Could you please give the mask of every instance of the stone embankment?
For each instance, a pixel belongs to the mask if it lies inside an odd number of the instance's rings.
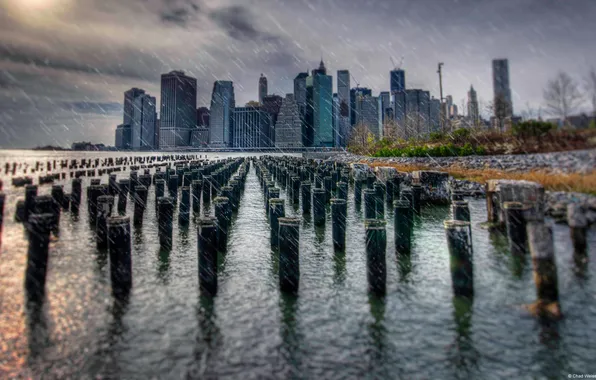
[[[439,171],[447,171],[451,168],[474,170],[491,169],[509,172],[526,172],[537,170],[548,172],[554,175],[575,173],[584,174],[593,173],[596,169],[596,149],[589,150],[522,155],[479,156],[457,157],[394,157],[378,158],[345,153],[332,156],[330,160],[347,163],[359,162],[378,165],[384,163],[396,165],[426,166]],[[567,205],[571,203],[579,203],[590,223],[596,222],[596,196],[576,192],[546,191],[545,212],[559,222],[566,222],[566,215]],[[464,191],[472,196],[485,196],[485,189],[484,184],[471,181],[455,179],[451,178],[450,185],[451,189]]]

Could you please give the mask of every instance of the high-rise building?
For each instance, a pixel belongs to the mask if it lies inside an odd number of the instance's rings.
[[[200,126],[202,127],[197,127],[196,129],[191,132],[191,144],[193,147],[197,147],[204,148],[208,146],[209,142],[209,129],[206,127]]]
[[[382,120],[380,121],[384,124],[387,120],[388,117],[392,117],[391,96],[390,92],[386,91],[382,91],[379,96],[380,104],[380,109],[382,116]]]
[[[341,142],[341,138],[339,130],[339,101],[338,94],[334,93],[332,97],[333,104],[332,111],[332,121],[334,141],[334,146],[339,147]]]
[[[351,113],[350,91],[350,74],[348,70],[339,70],[337,73],[337,90],[339,106],[338,135],[339,133],[339,147],[344,147],[347,145],[351,131],[351,122],[350,117]]]
[[[476,92],[471,85],[468,95],[468,116],[473,127],[474,126],[478,126],[480,122],[479,109],[479,105]]]
[[[115,148],[122,150],[127,150],[131,149],[131,141],[132,143],[131,135],[131,131],[132,129],[130,124],[122,124],[117,126],[115,134]]]
[[[258,82],[259,96],[259,102],[262,106],[264,98],[267,96],[268,92],[268,84],[267,79],[262,73],[261,75]]]
[[[132,120],[134,109],[133,103],[134,99],[140,95],[146,92],[142,89],[136,88],[132,88],[124,93],[123,118],[123,124],[132,124]]]
[[[196,114],[197,82],[196,78],[188,76],[182,71],[171,71],[170,73],[162,74],[161,79],[160,138],[159,145],[161,149],[190,145],[190,136],[191,132],[196,126]]]
[[[261,109],[271,115],[272,120],[268,134],[273,146],[275,141],[275,134],[274,130],[277,120],[278,115],[283,101],[282,97],[278,95],[272,94],[273,95],[268,95],[263,98],[261,105]]]
[[[210,145],[214,147],[228,147],[232,145],[232,133],[233,113],[235,106],[235,99],[233,83],[230,81],[216,81],[213,88],[210,111],[210,134],[209,132]]]
[[[199,127],[203,127],[208,128],[209,126],[210,112],[208,108],[206,107],[199,107],[197,110],[197,126]]]
[[[307,72],[303,72],[298,74],[294,80],[294,98],[299,108],[303,115],[305,114],[306,106],[306,96],[307,98],[306,90],[307,92],[306,85],[306,80],[308,76],[309,76]]]
[[[357,122],[356,100],[358,96],[372,96],[372,92],[371,89],[362,87],[357,87],[350,90],[350,122],[351,126],[355,126]]]
[[[404,92],[406,88],[405,79],[405,71],[401,69],[395,69],[390,72],[390,88],[391,94],[395,94],[399,92]]]
[[[155,149],[157,145],[156,136],[156,121],[157,117],[156,110],[156,98],[144,93],[135,98],[133,102],[133,114],[131,128],[132,149],[139,150],[150,150]]]
[[[418,138],[426,136],[430,133],[430,92],[418,89],[408,89],[406,92],[406,97],[405,128],[404,132],[406,138],[414,137]]]
[[[509,76],[508,61],[507,59],[496,59],[492,61],[493,73],[493,88],[494,92],[493,105],[495,117],[502,118],[511,117],[513,114],[512,101]]]
[[[304,118],[294,97],[294,94],[287,94],[283,100],[274,130],[275,132],[275,146],[279,148],[299,148],[303,147],[303,130]]]
[[[380,112],[380,102],[379,98],[368,94],[357,93],[355,106],[356,110],[356,125],[362,124],[366,125],[370,132],[374,134],[377,139],[382,138],[383,132],[382,133],[381,120],[382,116]]]
[[[449,117],[450,119],[459,117],[458,116],[458,108],[456,104],[451,104],[449,108]]]
[[[430,132],[437,132],[440,130],[441,104],[440,100],[432,97],[430,101]]]
[[[327,75],[323,61],[321,61],[319,68],[312,71],[312,75],[308,77],[306,82],[307,90],[307,96],[306,119],[307,127],[305,139],[305,146],[326,147],[332,147],[334,143],[333,127],[332,123],[333,107],[332,77]]]
[[[258,107],[239,107],[234,109],[233,116],[233,121],[232,146],[238,148],[256,148],[271,147],[271,140],[269,136],[269,132],[272,119],[270,114],[262,110]]]

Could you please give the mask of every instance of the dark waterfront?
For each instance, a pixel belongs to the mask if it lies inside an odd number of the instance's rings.
[[[297,297],[280,293],[278,283],[278,261],[270,247],[270,235],[261,188],[252,165],[238,211],[233,217],[226,254],[219,261],[219,291],[214,299],[200,296],[198,284],[197,237],[195,221],[186,228],[178,226],[177,210],[174,216],[173,249],[169,252],[160,250],[154,204],[155,186],[150,187],[143,227],[132,227],[133,286],[128,303],[120,304],[112,298],[107,256],[98,252],[88,220],[86,201],[82,202],[78,220],[66,212],[61,215],[59,237],[52,237],[44,308],[26,308],[23,288],[27,250],[26,231],[14,218],[16,199],[23,197],[24,189],[11,187],[9,177],[2,177],[7,196],[0,259],[0,373],[2,377],[63,378],[240,378],[244,379],[283,378],[329,379],[334,378],[567,378],[568,373],[596,373],[596,284],[592,265],[579,269],[573,261],[568,226],[553,226],[561,305],[565,318],[558,322],[540,322],[521,308],[537,299],[530,258],[521,263],[510,256],[506,237],[479,227],[487,219],[485,199],[469,199],[473,229],[475,298],[469,300],[453,297],[443,220],[450,219],[449,207],[423,207],[421,217],[416,219],[411,257],[396,256],[394,247],[393,211],[387,208],[387,296],[369,296],[367,288],[363,209],[356,209],[352,185],[348,197],[346,252],[334,254],[329,211],[324,228],[313,227],[312,217],[303,219],[300,229],[300,288]],[[115,156],[123,153],[61,153],[0,151],[0,164],[9,161]],[[596,232],[593,227],[589,233],[590,260],[595,258]],[[300,207],[286,201],[286,216],[302,216]],[[52,185],[41,185],[38,194],[48,194]],[[128,202],[127,215],[132,215],[133,202]],[[120,172],[117,179],[128,178],[128,172]],[[70,191],[70,179],[64,182],[66,192]],[[208,157],[227,157],[219,152]],[[84,189],[90,178],[83,178]],[[208,207],[201,214],[214,212]]]

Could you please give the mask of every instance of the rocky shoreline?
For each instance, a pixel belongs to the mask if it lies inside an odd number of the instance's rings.
[[[555,174],[574,173],[586,174],[596,170],[596,149],[588,150],[539,154],[519,155],[484,156],[452,157],[398,157],[378,158],[344,153],[332,156],[329,160],[346,163],[360,162],[369,164],[376,163],[426,165],[440,171],[455,166],[466,169],[494,169],[521,172],[533,170],[544,170]],[[596,196],[576,192],[546,191],[545,213],[557,222],[566,223],[566,215],[567,205],[571,203],[581,204],[590,225],[596,223]],[[485,197],[485,189],[484,184],[471,181],[450,178],[450,189],[466,192],[469,196]]]
[[[380,158],[343,153],[332,156],[331,160],[342,162],[363,162],[367,163],[378,162],[383,162],[401,164],[426,165],[434,167],[438,170],[453,166],[469,169],[495,169],[507,171],[519,171],[542,170],[554,173],[575,173],[586,174],[596,170],[596,149],[587,150],[536,154],[520,155],[478,156],[452,157],[390,157]]]

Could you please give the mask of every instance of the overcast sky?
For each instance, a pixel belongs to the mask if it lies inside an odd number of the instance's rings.
[[[198,78],[198,106],[208,106],[214,79],[225,79],[234,81],[237,105],[257,98],[257,85],[260,72],[268,77],[270,91],[282,95],[293,90],[292,80],[298,72],[316,67],[322,55],[336,87],[336,69],[349,69],[361,86],[371,87],[374,93],[389,89],[390,56],[404,65],[407,88],[425,88],[438,98],[437,62],[444,62],[444,94],[451,94],[460,107],[470,85],[474,85],[482,102],[489,102],[492,96],[491,62],[493,58],[509,58],[515,113],[540,106],[545,83],[560,70],[565,70],[581,82],[596,62],[596,0],[0,0],[0,147],[13,148],[50,144],[66,146],[81,140],[114,144],[114,129],[122,120],[123,92],[132,87],[141,87],[159,99],[160,74],[177,68]]]

